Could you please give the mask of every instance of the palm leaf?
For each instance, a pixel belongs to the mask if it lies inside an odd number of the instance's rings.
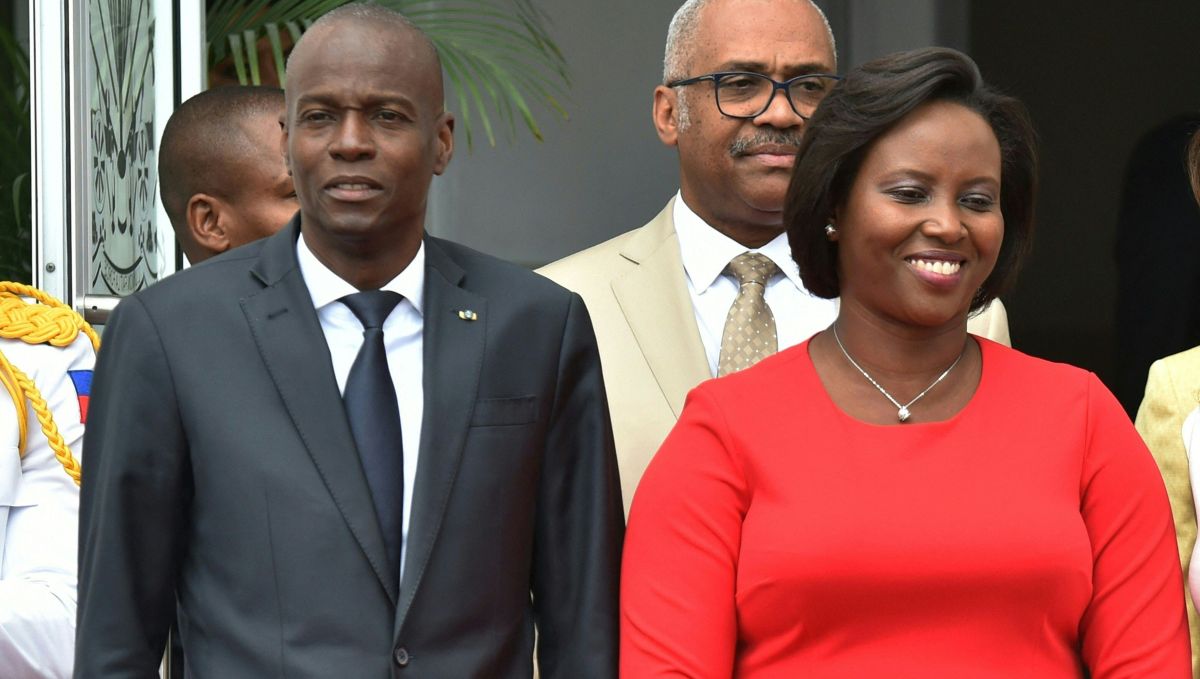
[[[496,145],[496,118],[503,124],[510,142],[516,138],[518,120],[537,141],[543,137],[534,109],[548,110],[565,120],[569,117],[562,103],[568,96],[570,81],[566,60],[550,34],[548,16],[529,0],[377,0],[378,4],[400,11],[429,35],[442,58],[459,123],[471,149],[477,120],[490,146]],[[261,83],[258,52],[259,39],[264,35],[269,42],[272,59],[282,82],[287,48],[281,37],[284,28],[295,44],[303,30],[324,13],[350,0],[207,0],[208,64],[212,65],[231,58],[241,83]]]
[[[278,23],[269,23],[264,26],[272,48],[272,55],[275,61],[276,73],[280,74],[281,84],[285,76],[285,61],[283,57],[284,50]]]
[[[246,66],[246,57],[244,56],[246,51],[243,47],[243,38],[241,34],[237,33],[231,33],[227,35],[229,43],[230,52],[234,61],[235,67],[239,81],[245,85],[250,83],[251,78],[248,73]]]
[[[206,28],[208,35],[218,37],[209,46],[209,64],[219,62],[226,57],[226,36],[251,30],[256,33],[269,22],[277,24],[306,19],[313,19],[338,6],[346,4],[347,0],[208,0],[206,15]]]
[[[242,31],[243,43],[246,49],[246,54],[248,62],[248,69],[251,75],[251,84],[257,86],[262,84],[258,62],[257,35],[255,31],[251,29],[247,29]]]
[[[457,55],[447,54],[443,64],[458,101],[467,101],[468,92],[477,109],[483,110],[484,106],[479,87],[467,70],[467,66],[460,61]],[[471,124],[471,107],[460,108],[459,121],[466,137],[468,148],[473,146],[473,136]],[[495,138],[490,118],[482,117],[481,122],[490,145],[495,146]],[[488,89],[494,102],[496,97],[494,90],[489,84]]]
[[[381,4],[392,6],[402,12],[429,34],[445,61],[455,61],[464,65],[463,74],[447,69],[447,75],[454,86],[456,77],[465,77],[472,95],[468,99],[459,94],[456,109],[467,121],[472,111],[477,114],[490,130],[490,113],[494,113],[507,125],[510,141],[514,136],[517,117],[535,139],[542,140],[541,130],[533,111],[531,101],[558,114],[565,120],[568,116],[559,101],[566,98],[570,83],[566,62],[561,52],[548,33],[546,16],[528,0],[457,0],[437,2],[429,0],[381,0]],[[492,95],[491,106],[485,106],[475,94],[481,84]],[[495,145],[494,135],[488,134],[489,144]],[[472,146],[468,129],[468,148]]]

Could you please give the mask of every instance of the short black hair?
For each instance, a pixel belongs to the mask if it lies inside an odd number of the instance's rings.
[[[1037,157],[1035,133],[1024,105],[1014,98],[999,93],[985,84],[975,63],[966,55],[949,48],[925,48],[892,54],[866,63],[850,72],[820,105],[805,129],[784,206],[784,222],[792,252],[807,290],[822,298],[834,298],[840,294],[836,243],[829,241],[823,228],[846,199],[863,161],[874,142],[920,106],[933,101],[952,101],[977,113],[989,124],[999,143],[1002,158],[1000,207],[1006,228],[997,263],[972,300],[971,311],[977,311],[1010,288],[1032,244],[1037,183]]]
[[[271,87],[233,85],[214,88],[197,94],[181,104],[172,114],[165,126],[159,150],[158,175],[163,206],[177,234],[187,233],[185,209],[190,198],[200,192],[226,198],[236,187],[229,186],[232,177],[228,171],[230,160],[251,151],[245,147],[249,142],[237,129],[237,123],[262,115],[280,115],[284,106],[284,90]]]

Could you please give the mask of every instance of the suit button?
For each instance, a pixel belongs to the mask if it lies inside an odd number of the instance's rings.
[[[394,659],[397,665],[401,667],[406,667],[410,660],[410,656],[407,650],[402,647],[397,647],[394,652]]]

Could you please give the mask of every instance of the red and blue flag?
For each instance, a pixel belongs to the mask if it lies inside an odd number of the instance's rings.
[[[71,370],[67,372],[71,379],[75,389],[78,399],[80,410],[80,423],[86,423],[90,392],[93,374],[93,370]]]

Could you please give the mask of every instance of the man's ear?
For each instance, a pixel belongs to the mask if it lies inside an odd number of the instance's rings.
[[[208,194],[199,193],[193,195],[186,204],[185,215],[189,232],[192,238],[199,247],[213,254],[218,254],[230,249],[231,243],[227,230],[226,217],[229,207],[220,199]]]
[[[280,151],[288,176],[292,176],[292,169],[290,163],[290,158],[288,152],[288,130],[285,117],[286,111],[278,120],[280,128]]]
[[[655,128],[662,143],[668,146],[676,146],[678,139],[678,90],[660,85],[655,88],[652,115]]]
[[[442,175],[453,156],[454,146],[454,137],[453,133],[455,122],[453,114],[449,112],[443,112],[437,123],[437,146],[435,150],[434,175]]]

